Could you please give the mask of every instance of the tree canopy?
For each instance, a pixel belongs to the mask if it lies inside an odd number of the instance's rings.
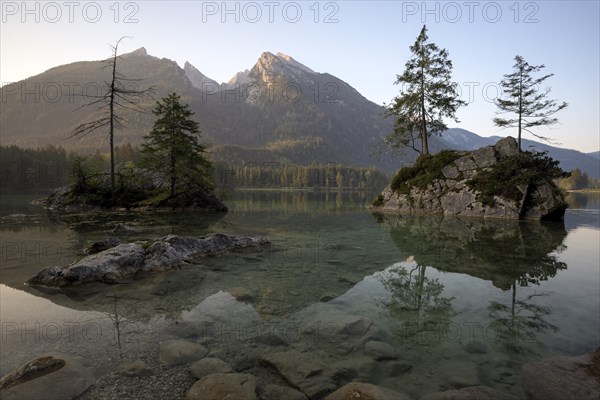
[[[428,42],[427,29],[424,25],[414,44],[409,48],[413,56],[406,62],[406,68],[402,75],[398,75],[395,84],[402,85],[400,95],[396,96],[386,108],[386,115],[395,117],[393,132],[384,139],[385,145],[395,150],[405,147],[409,147],[422,154],[429,154],[428,137],[432,134],[439,134],[447,129],[444,118],[450,118],[456,121],[455,114],[458,108],[467,104],[459,98],[456,83],[451,81],[452,64],[446,49],[441,49],[434,43]],[[420,150],[416,143],[419,139],[421,144]]]
[[[517,55],[513,67],[514,72],[505,75],[500,84],[504,95],[496,99],[495,103],[498,108],[497,114],[512,114],[514,117],[497,117],[493,120],[496,126],[507,128],[518,128],[518,138],[519,150],[521,150],[521,141],[522,131],[526,131],[538,138],[550,142],[550,138],[534,133],[530,128],[555,125],[559,120],[552,115],[567,107],[567,102],[558,103],[557,100],[548,99],[550,88],[540,90],[540,85],[554,74],[549,74],[536,78],[532,75],[539,72],[546,66],[542,65],[534,66],[526,62],[523,57]]]
[[[163,181],[168,182],[171,197],[175,195],[176,191],[198,186],[208,190],[212,189],[212,165],[205,155],[207,146],[200,143],[200,132],[198,123],[192,119],[193,113],[187,104],[181,104],[179,95],[172,93],[157,103],[153,113],[157,118],[152,129],[145,137],[142,146],[142,166],[156,173]]]

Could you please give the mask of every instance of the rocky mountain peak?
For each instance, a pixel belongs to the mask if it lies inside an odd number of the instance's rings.
[[[250,80],[249,76],[250,74],[250,70],[246,69],[246,70],[236,73],[227,83],[228,85],[243,84],[248,83]]]
[[[217,85],[217,83],[203,74],[196,68],[190,63],[187,60],[184,65],[184,69],[185,75],[190,81],[192,86],[200,89],[204,89],[208,83]]]
[[[132,52],[124,54],[123,56],[129,56],[127,57],[136,56],[147,56],[148,54],[146,49],[144,48],[146,47],[140,47],[139,49],[135,50]]]
[[[292,58],[291,56],[281,53],[274,54],[269,52],[263,52],[258,61],[251,71],[251,77],[267,82],[270,81],[276,76],[283,75],[293,79],[305,79],[310,74],[314,74],[316,72]]]

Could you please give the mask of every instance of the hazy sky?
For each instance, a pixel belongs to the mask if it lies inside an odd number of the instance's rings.
[[[458,83],[469,106],[459,111],[460,124],[450,123],[484,136],[516,134],[512,131],[497,129],[491,122],[495,112],[492,100],[497,94],[502,76],[511,71],[515,55],[521,55],[531,64],[546,64],[546,72],[556,75],[545,82],[552,87],[552,97],[569,103],[569,108],[558,115],[561,124],[551,129],[540,128],[539,133],[556,139],[561,145],[587,152],[600,150],[600,62],[600,1],[466,1],[453,2],[371,1],[267,1],[245,2],[157,1],[107,2],[71,1],[41,2],[1,1],[2,15],[0,38],[0,83],[14,82],[40,73],[52,67],[76,61],[106,59],[110,54],[109,45],[122,36],[133,36],[122,44],[122,52],[128,52],[144,46],[151,55],[173,59],[182,67],[187,60],[206,75],[220,82],[227,81],[238,71],[252,67],[263,51],[286,53],[316,71],[330,73],[349,83],[367,98],[379,104],[390,101],[399,91],[393,84],[409,56],[409,50],[424,23],[428,26],[430,39],[448,50],[454,65],[453,79]]]

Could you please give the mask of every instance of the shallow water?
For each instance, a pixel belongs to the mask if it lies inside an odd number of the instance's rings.
[[[2,334],[0,370],[3,374],[40,353],[56,350],[78,356],[100,376],[126,360],[155,358],[160,341],[180,337],[210,345],[211,353],[234,364],[241,353],[250,358],[293,348],[304,354],[313,354],[341,372],[336,375],[338,382],[356,379],[401,390],[417,398],[425,393],[476,384],[485,385],[521,396],[521,364],[551,355],[578,355],[600,346],[600,197],[593,195],[572,195],[564,223],[463,220],[426,217],[376,217],[365,210],[373,195],[363,193],[259,192],[237,192],[226,202],[231,211],[225,215],[198,212],[181,214],[163,213],[151,216],[123,214],[57,217],[23,204],[23,198],[2,200],[0,299]],[[273,244],[257,252],[232,254],[200,260],[178,271],[138,278],[123,285],[89,285],[77,290],[57,291],[26,286],[22,283],[46,266],[66,264],[80,257],[82,249],[94,241],[108,236],[119,222],[137,226],[138,233],[120,238],[126,240],[154,239],[170,233],[193,237],[211,232],[266,236]],[[367,340],[385,341],[395,347],[397,359],[374,361],[364,351]],[[246,303],[237,302],[226,291],[239,286],[250,291],[254,298]],[[286,344],[254,340],[258,332],[282,337]]]

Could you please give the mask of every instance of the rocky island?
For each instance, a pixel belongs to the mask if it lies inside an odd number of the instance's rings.
[[[515,138],[508,137],[499,141],[494,145],[481,148],[471,152],[444,150],[434,155],[421,156],[413,166],[402,168],[394,177],[391,183],[374,201],[370,211],[380,213],[407,214],[422,214],[509,219],[514,220],[545,220],[562,219],[567,206],[563,194],[553,180],[565,174],[558,166],[558,162],[541,153],[520,152]]]

